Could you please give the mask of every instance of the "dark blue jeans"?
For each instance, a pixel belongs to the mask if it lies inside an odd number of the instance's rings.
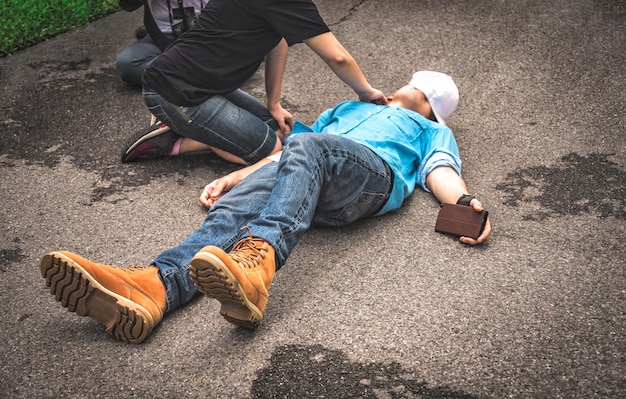
[[[142,87],[142,77],[143,73],[162,52],[148,35],[131,44],[118,54],[116,61],[116,69],[122,80],[134,86]],[[170,34],[165,34],[170,40],[174,40],[174,35]]]
[[[189,301],[197,292],[189,276],[189,264],[195,254],[208,245],[217,246],[228,252],[247,232],[241,228],[248,225],[253,236],[263,238],[271,244],[276,252],[276,269],[282,267],[293,249],[311,225],[335,227],[345,225],[366,217],[375,215],[387,201],[393,182],[393,175],[388,165],[377,155],[366,147],[343,137],[314,133],[304,133],[291,136],[279,162],[273,162],[262,167],[242,181],[211,207],[202,225],[177,246],[165,251],[154,260],[153,264],[158,266],[167,291],[168,310],[172,310]]]
[[[278,125],[263,103],[240,89],[234,91],[226,95],[214,95],[201,104],[193,107],[182,107],[169,102],[154,90],[144,86],[143,91],[144,101],[152,114],[182,136],[198,141],[228,152],[241,158],[249,164],[253,163],[271,154],[276,146]]]

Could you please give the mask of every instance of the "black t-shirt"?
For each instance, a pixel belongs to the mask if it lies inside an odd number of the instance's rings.
[[[329,31],[328,27],[320,16],[316,6],[311,0],[211,0],[205,8],[192,28],[186,32],[159,56],[144,73],[144,82],[173,104],[184,106],[194,106],[203,102],[212,95],[228,93],[238,88],[256,72],[266,56],[280,41],[284,37],[290,46],[307,39]]]

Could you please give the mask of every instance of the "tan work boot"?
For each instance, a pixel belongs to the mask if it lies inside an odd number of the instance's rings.
[[[220,314],[230,322],[241,327],[253,330],[258,327],[263,316],[263,312],[268,302],[268,290],[275,273],[275,266],[274,249],[267,241],[257,238],[247,237],[238,242],[229,254],[214,246],[207,246],[195,255],[190,265],[190,275],[196,287],[207,296],[218,300],[221,304]]]
[[[166,293],[165,288],[159,276],[157,267],[134,267],[127,269],[92,262],[73,253],[64,251],[47,253],[41,260],[41,272],[51,293],[69,310],[81,316],[88,316],[104,324],[107,333],[124,342],[138,344],[145,340],[155,326],[162,320],[166,307]]]

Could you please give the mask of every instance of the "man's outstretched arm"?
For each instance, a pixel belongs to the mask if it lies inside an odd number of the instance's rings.
[[[203,205],[209,208],[220,198],[228,192],[235,186],[249,175],[266,164],[280,160],[281,151],[274,153],[270,156],[262,159],[255,163],[246,167],[234,171],[207,184],[200,195],[199,200]]]
[[[456,172],[452,167],[442,166],[434,169],[426,176],[426,185],[433,193],[440,203],[450,203],[455,204],[460,197],[464,194],[469,194],[465,182]],[[479,244],[485,241],[490,234],[492,227],[488,218],[483,232],[476,240],[469,237],[461,237],[460,241],[466,244],[473,245]],[[469,204],[478,212],[483,210],[482,202],[475,198]]]

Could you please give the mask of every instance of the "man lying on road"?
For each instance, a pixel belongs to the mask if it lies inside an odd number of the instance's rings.
[[[147,267],[120,268],[92,262],[70,252],[50,252],[41,260],[41,271],[51,292],[64,306],[82,316],[88,316],[104,324],[108,333],[125,342],[139,343],[145,340],[166,312],[173,311],[189,301],[199,292],[221,302],[220,314],[231,323],[249,329],[258,328],[268,301],[268,291],[276,270],[280,269],[305,232],[312,226],[342,226],[363,218],[380,215],[398,209],[418,184],[433,194],[442,203],[462,203],[479,212],[483,209],[482,202],[470,195],[460,174],[461,163],[455,138],[443,121],[457,108],[458,90],[451,77],[438,72],[422,71],[414,74],[409,84],[396,91],[385,105],[354,101],[343,102],[323,113],[310,128],[297,123],[282,152],[211,182],[204,189],[199,200],[209,208],[203,224],[180,244],[163,252]],[[492,231],[488,218],[479,238],[460,237],[460,242],[471,245],[483,243]]]

